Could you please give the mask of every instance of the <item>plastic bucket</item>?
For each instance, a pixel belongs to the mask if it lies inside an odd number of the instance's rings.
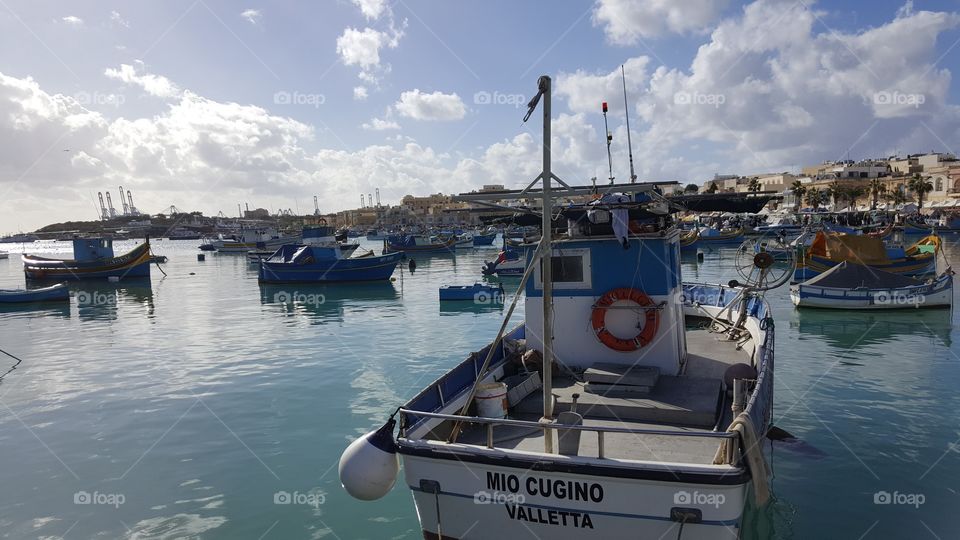
[[[507,385],[501,382],[494,382],[479,385],[474,398],[477,408],[477,416],[487,418],[505,418],[508,412]]]

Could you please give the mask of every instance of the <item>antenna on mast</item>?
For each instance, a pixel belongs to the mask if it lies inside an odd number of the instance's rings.
[[[624,100],[626,119],[626,124],[628,144],[628,149],[630,169],[630,182],[635,184],[637,177],[635,173],[632,151],[632,145],[629,120],[629,110],[625,80],[624,66],[621,64],[621,70],[623,86]],[[609,151],[609,142],[608,144],[608,153]]]
[[[612,133],[609,131],[607,119],[608,105],[605,100],[602,104],[602,108],[606,137],[606,142],[608,157],[609,180],[611,185],[614,183],[614,177],[612,173],[612,158],[611,153]]]

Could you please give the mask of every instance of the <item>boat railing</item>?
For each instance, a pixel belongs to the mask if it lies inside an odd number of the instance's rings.
[[[467,424],[481,424],[486,426],[486,447],[494,450],[494,427],[499,426],[509,426],[544,430],[592,432],[597,433],[597,458],[605,459],[605,434],[610,433],[675,437],[683,437],[728,440],[736,440],[740,436],[734,432],[694,431],[682,431],[658,429],[631,428],[612,426],[594,426],[563,424],[501,418],[467,416],[429,412],[400,408],[401,418],[405,419],[409,416],[455,421]],[[405,423],[401,422],[400,437],[406,437]]]

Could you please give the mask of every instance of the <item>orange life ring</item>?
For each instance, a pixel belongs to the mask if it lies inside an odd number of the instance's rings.
[[[612,350],[627,352],[635,351],[649,344],[657,333],[659,325],[659,313],[656,303],[644,292],[636,289],[628,288],[617,288],[607,292],[598,300],[593,309],[591,319],[593,328],[600,342]],[[615,336],[606,329],[605,320],[607,309],[617,302],[623,300],[633,301],[645,309],[645,324],[642,330],[633,338],[625,339]]]

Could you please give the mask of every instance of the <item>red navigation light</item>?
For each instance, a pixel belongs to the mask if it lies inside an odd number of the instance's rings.
[[[607,111],[608,113],[608,106],[606,101],[602,102],[602,112],[606,113]]]

